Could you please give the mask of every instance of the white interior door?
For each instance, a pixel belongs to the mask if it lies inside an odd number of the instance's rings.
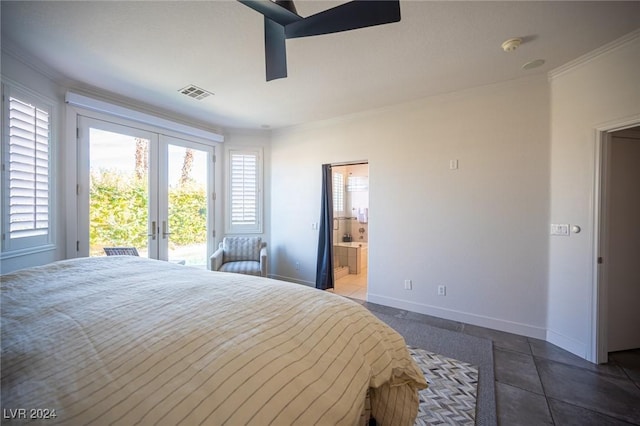
[[[140,256],[205,267],[213,246],[213,147],[119,124],[85,117],[79,117],[78,218],[79,256],[103,256],[105,247],[136,247]]]
[[[637,166],[640,160],[640,127],[613,133],[609,145],[607,186],[606,225],[608,236],[608,250],[603,259],[607,264],[605,279],[608,291],[608,326],[607,335],[609,352],[640,348],[640,311],[637,306],[640,299],[640,226],[637,221],[640,216],[640,192],[637,187],[640,180],[640,170]]]

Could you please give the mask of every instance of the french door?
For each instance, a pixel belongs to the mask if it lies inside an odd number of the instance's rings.
[[[200,143],[106,121],[79,116],[79,146],[78,197],[79,255],[103,256],[105,247],[135,247],[140,256],[196,266],[205,267],[213,246],[213,213],[214,147]]]

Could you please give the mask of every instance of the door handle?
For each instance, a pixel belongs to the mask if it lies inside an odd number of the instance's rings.
[[[163,239],[166,239],[168,235],[170,235],[173,233],[169,232],[168,231],[167,226],[167,222],[165,221],[161,222],[164,224],[162,225],[163,231]]]
[[[154,221],[152,221],[151,225],[152,233],[147,235],[153,238],[151,239],[155,241],[157,233],[156,222]]]

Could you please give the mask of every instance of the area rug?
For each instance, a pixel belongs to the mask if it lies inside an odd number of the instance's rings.
[[[402,318],[404,312],[378,305],[367,303],[367,307],[378,317],[401,334],[409,346],[420,348],[476,366],[478,371],[477,393],[475,419],[475,426],[497,426],[495,390],[495,379],[493,361],[493,345],[491,340],[476,337],[431,326],[417,320]]]
[[[410,353],[422,371],[430,387],[419,392],[420,403],[415,425],[475,425],[475,420],[478,378],[478,369],[473,365],[466,363],[421,349],[408,346]]]

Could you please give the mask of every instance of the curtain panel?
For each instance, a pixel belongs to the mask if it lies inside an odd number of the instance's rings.
[[[321,211],[319,233],[316,278],[316,288],[324,290],[334,287],[333,264],[332,245],[333,247],[333,214],[332,173],[330,164],[324,164],[322,167],[322,183],[321,206]]]

